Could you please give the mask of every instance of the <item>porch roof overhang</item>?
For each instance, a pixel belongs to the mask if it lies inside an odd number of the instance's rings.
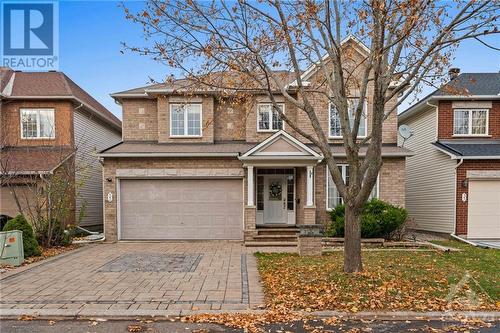
[[[288,133],[282,130],[280,130],[262,142],[256,145],[243,154],[243,155],[238,158],[243,162],[245,166],[249,165],[256,166],[300,166],[315,165],[323,160],[323,156],[314,150],[298,140]]]

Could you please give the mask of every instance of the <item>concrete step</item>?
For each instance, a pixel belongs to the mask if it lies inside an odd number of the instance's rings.
[[[259,235],[279,235],[298,236],[299,234],[299,230],[294,228],[295,229],[281,229],[277,228],[279,229],[257,229],[258,236]]]
[[[292,235],[282,234],[270,235],[266,234],[262,235],[260,234],[253,237],[253,238],[257,239],[268,238],[273,238],[277,239],[286,238],[292,238],[296,240],[298,237],[298,235]]]
[[[299,244],[297,242],[283,241],[246,241],[245,244],[246,247],[295,247]]]

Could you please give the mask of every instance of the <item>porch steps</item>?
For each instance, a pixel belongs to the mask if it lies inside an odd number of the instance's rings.
[[[273,241],[246,241],[245,244],[246,247],[295,247],[298,245],[297,242],[291,242],[277,241],[279,242]]]
[[[266,227],[262,228],[258,227],[257,230],[257,235],[254,236],[252,240],[245,242],[245,245],[249,247],[267,246],[282,247],[294,247],[298,245],[298,241],[299,229],[294,227]]]

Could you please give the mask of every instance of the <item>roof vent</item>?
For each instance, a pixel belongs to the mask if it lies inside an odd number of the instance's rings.
[[[460,68],[450,68],[448,72],[448,73],[450,80],[452,80],[456,78],[460,73]]]

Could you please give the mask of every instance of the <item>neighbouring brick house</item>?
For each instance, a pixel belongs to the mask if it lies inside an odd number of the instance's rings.
[[[72,186],[68,219],[64,223],[72,223],[79,221],[80,211],[85,211],[81,222],[82,226],[102,228],[102,168],[97,156],[97,152],[121,141],[121,121],[70,79],[63,72],[28,72],[14,71],[5,67],[0,67],[0,174],[2,178],[0,214],[15,216],[19,211],[13,192],[18,194],[18,201],[23,210],[27,210],[33,201],[36,192],[30,184],[39,186],[41,177],[47,177],[58,173],[68,177],[68,181],[78,185]]]
[[[323,224],[330,220],[327,212],[342,202],[333,183],[327,176],[327,169],[319,150],[281,121],[277,112],[272,110],[268,96],[254,94],[246,105],[232,104],[219,92],[195,91],[183,89],[186,80],[177,80],[171,83],[159,84],[124,91],[111,95],[123,107],[123,142],[100,153],[104,161],[105,231],[107,240],[176,239],[244,239],[247,244],[296,244],[296,226],[306,224]],[[377,184],[372,195],[400,206],[405,206],[405,159],[412,152],[397,146],[397,116],[394,111],[383,125],[383,164]],[[345,153],[341,140],[335,110],[329,107],[328,99],[323,95],[313,98],[319,119],[330,136],[329,140],[333,154],[338,159],[344,177],[348,177],[348,166],[341,163]],[[309,133],[314,133],[306,114],[298,110],[281,95],[276,93],[275,98],[282,106],[284,113],[297,122]],[[371,86],[360,137],[369,135],[371,120],[371,95]],[[342,44],[365,56],[369,50],[350,37]],[[307,70],[302,76],[307,82],[318,79],[316,70]],[[288,72],[279,72],[285,83],[291,83],[295,76]],[[290,94],[294,94],[293,85],[289,85]]]
[[[403,144],[416,154],[407,160],[406,203],[410,214],[415,220],[418,229],[442,233],[451,233],[471,239],[500,239],[500,73],[465,73],[458,75],[458,70],[454,69],[450,71],[451,81],[399,115],[399,123],[411,126],[412,136]]]

